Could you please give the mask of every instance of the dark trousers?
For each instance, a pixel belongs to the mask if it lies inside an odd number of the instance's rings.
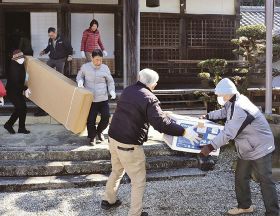
[[[261,187],[261,191],[264,203],[266,210],[266,216],[279,216],[279,207],[277,193],[274,181],[272,179],[272,154],[269,154],[257,160],[246,160],[238,159],[236,172],[235,177],[235,187],[236,195],[238,203],[238,207],[245,209],[250,207],[252,203],[251,199],[250,184],[249,186],[252,170],[256,173],[256,176],[259,182]]]
[[[101,102],[93,102],[90,109],[89,115],[87,121],[88,138],[95,138],[96,134],[98,133],[102,133],[107,127],[109,123],[110,115],[109,109],[109,105],[108,101],[105,101]],[[96,126],[96,119],[98,114],[102,115],[101,116],[101,119],[97,127]]]
[[[6,125],[11,126],[13,126],[18,119],[19,119],[19,129],[25,129],[25,124],[27,109],[25,99],[23,95],[12,94],[8,94],[8,97],[10,101],[11,101],[15,108],[14,111],[9,119],[6,123]]]
[[[66,59],[64,58],[60,59],[50,59],[47,61],[47,65],[51,67],[56,69],[59,72],[63,74],[64,72],[64,68]]]

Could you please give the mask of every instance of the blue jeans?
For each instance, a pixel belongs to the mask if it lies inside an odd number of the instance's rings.
[[[102,133],[107,127],[109,123],[110,115],[109,109],[109,105],[108,101],[103,101],[101,102],[93,102],[90,109],[89,115],[87,121],[88,138],[92,138],[91,139],[95,138],[97,133]],[[101,119],[97,127],[96,126],[96,119],[98,115],[99,114],[101,115]]]
[[[245,209],[250,207],[252,203],[251,198],[250,185],[249,185],[251,174],[253,169],[259,182],[261,187],[261,191],[264,203],[266,210],[266,216],[279,216],[279,207],[277,193],[274,181],[272,179],[272,155],[271,153],[261,158],[256,160],[246,160],[238,159],[236,172],[235,175],[235,187],[236,195],[238,203],[238,207]]]

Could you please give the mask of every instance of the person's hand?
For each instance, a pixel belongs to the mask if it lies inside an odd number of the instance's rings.
[[[67,58],[68,63],[69,62],[72,61],[72,56],[70,54]]]
[[[81,56],[82,58],[86,58],[85,52],[83,51],[81,51]]]
[[[79,80],[78,83],[78,87],[80,88],[84,88],[84,81],[83,80]]]
[[[203,115],[198,118],[200,119],[207,119],[207,115]]]
[[[41,56],[45,55],[44,49],[43,51],[41,51],[39,55]]]
[[[114,99],[112,100],[116,99],[116,95],[115,91],[111,91],[111,93],[110,91],[111,99]]]
[[[24,95],[25,93],[26,98],[29,98],[31,94],[31,93],[30,89],[26,89],[28,90],[25,90]]]
[[[207,157],[214,149],[214,147],[210,144],[203,146],[199,155],[202,157]]]
[[[103,50],[103,55],[104,57],[108,56],[108,54],[106,50]]]
[[[0,106],[4,106],[4,98],[2,97],[0,97]]]
[[[193,146],[196,141],[198,143],[201,139],[200,137],[199,139],[198,133],[195,132],[194,129],[195,128],[197,127],[193,126],[191,127],[189,127],[185,129],[185,132],[183,136],[187,139],[190,140],[190,141]]]

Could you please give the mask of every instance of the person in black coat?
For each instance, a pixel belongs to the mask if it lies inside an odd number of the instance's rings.
[[[7,89],[7,95],[9,99],[12,103],[14,105],[15,109],[8,121],[5,123],[4,128],[11,134],[15,134],[13,126],[19,118],[19,124],[18,133],[29,134],[30,132],[25,127],[25,123],[27,110],[26,103],[24,95],[28,98],[31,93],[27,86],[25,85],[26,73],[25,68],[23,63],[24,61],[24,53],[20,50],[14,50],[9,72],[7,78],[6,91]]]

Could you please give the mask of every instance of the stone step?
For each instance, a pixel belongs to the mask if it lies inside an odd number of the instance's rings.
[[[94,146],[85,145],[81,146],[74,145],[56,146],[14,146],[0,147],[0,156],[1,160],[34,160],[57,161],[82,161],[105,160],[110,160],[110,154],[107,144],[99,144]],[[186,156],[191,155],[186,153],[171,150],[167,145],[161,142],[157,142],[150,145],[145,144],[143,147],[145,152],[146,157],[165,156],[179,155]]]
[[[111,169],[111,165],[110,160],[81,161],[39,161],[35,160],[21,161],[5,161],[1,160],[0,163],[0,177],[40,176],[63,175],[70,175],[93,174],[104,174],[109,173]],[[176,168],[188,167],[192,168],[197,167],[197,159],[185,156],[158,156],[156,157],[147,158],[146,166],[148,170],[158,170]]]
[[[90,174],[88,175],[54,176],[28,177],[0,177],[0,192],[9,192],[39,190],[70,188],[83,187],[104,186],[108,178],[108,175],[100,174]],[[163,170],[159,171],[149,170],[147,172],[147,181],[167,180],[182,177],[203,177],[206,173],[196,168],[177,168],[179,169]],[[127,183],[126,178],[121,183]]]
[[[27,125],[40,124],[59,124],[56,120],[49,116],[37,117],[33,116],[32,114],[28,114],[26,119],[26,123]],[[168,108],[170,109],[162,109],[165,111],[171,111],[176,114],[183,115],[187,115],[195,117],[199,117],[206,114],[207,113],[205,109],[186,110],[173,108]],[[4,125],[8,120],[10,116],[10,113],[1,113],[1,109],[0,111],[0,126]],[[115,107],[111,109],[111,113],[113,114],[114,113]],[[100,118],[100,116],[97,117],[97,122],[99,122]],[[19,122],[16,122],[16,126],[18,123]]]

